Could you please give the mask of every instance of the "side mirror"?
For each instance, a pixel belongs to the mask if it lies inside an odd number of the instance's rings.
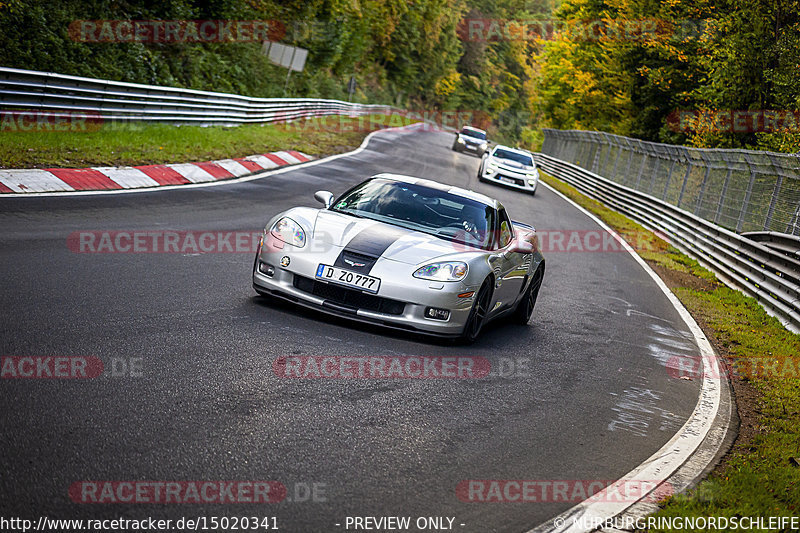
[[[518,232],[510,247],[510,252],[515,253],[530,254],[535,251],[536,247],[534,243],[536,238],[535,233],[529,232]]]
[[[332,205],[334,200],[334,194],[328,191],[318,191],[314,194],[314,198],[321,203],[327,208],[328,208]]]

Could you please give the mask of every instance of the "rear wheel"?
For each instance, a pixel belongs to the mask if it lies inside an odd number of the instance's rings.
[[[476,298],[461,337],[463,341],[470,343],[474,342],[479,336],[488,316],[492,290],[492,283],[491,278],[487,278],[481,286],[477,294]]]
[[[534,274],[533,278],[528,288],[523,295],[512,315],[512,320],[516,323],[523,325],[527,325],[532,315],[538,296],[539,291],[543,280],[545,268],[543,263]]]

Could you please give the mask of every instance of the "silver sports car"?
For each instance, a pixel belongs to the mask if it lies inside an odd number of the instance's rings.
[[[316,192],[315,197],[325,208],[294,207],[273,217],[265,227],[253,269],[253,287],[262,296],[279,298],[335,315],[404,330],[475,341],[486,322],[507,314],[517,323],[527,324],[533,311],[546,268],[533,227],[512,221],[503,206],[496,200],[474,192],[418,178],[381,173],[350,189],[337,199],[329,191]]]

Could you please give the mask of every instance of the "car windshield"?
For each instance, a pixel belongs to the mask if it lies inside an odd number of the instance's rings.
[[[424,185],[408,183],[374,177],[346,193],[335,202],[331,210],[386,223],[435,236],[442,239],[482,249],[489,249],[493,243],[492,238],[495,221],[495,208],[484,203]]]
[[[502,149],[497,149],[493,155],[494,157],[509,160],[525,165],[529,166],[533,166],[532,158],[528,155],[510,151]]]
[[[460,132],[461,135],[465,135],[471,137],[482,140],[486,140],[486,135],[483,131],[476,130],[469,128],[463,128]]]

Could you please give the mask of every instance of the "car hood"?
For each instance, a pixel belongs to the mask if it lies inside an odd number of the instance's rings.
[[[313,236],[314,240],[349,252],[415,265],[444,256],[469,252],[480,252],[480,250],[461,244],[452,242],[419,232],[372,220],[354,217],[326,210],[319,210],[314,223]]]
[[[492,159],[494,163],[507,168],[515,170],[520,171],[532,172],[535,167],[528,166],[518,162],[511,160],[502,158],[494,157],[493,155]]]

